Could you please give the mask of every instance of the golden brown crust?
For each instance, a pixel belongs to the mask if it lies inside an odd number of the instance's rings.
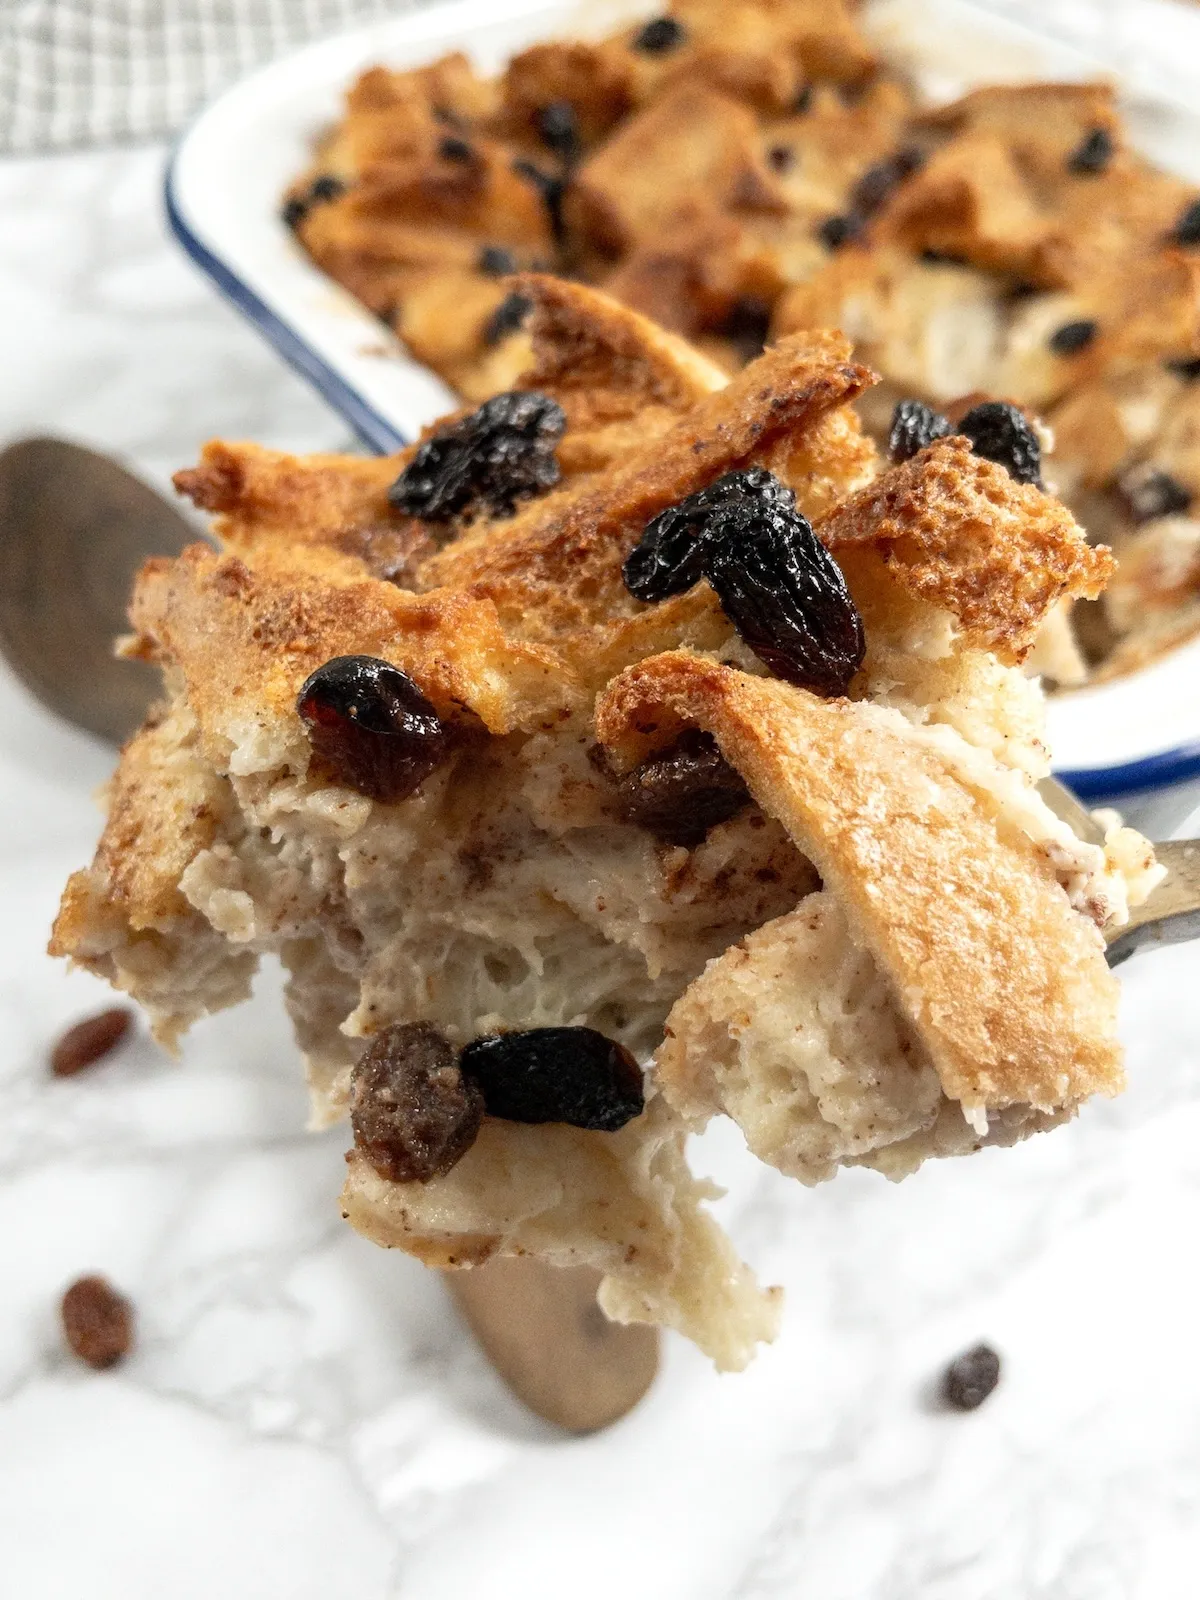
[[[676,651],[630,668],[609,686],[597,705],[597,736],[627,765],[671,744],[683,726],[696,725],[712,733],[763,809],[780,820],[838,898],[922,1038],[948,1096],[968,1106],[1000,1107],[1022,1103],[1046,1110],[1121,1087],[1120,1051],[1115,1031],[1116,989],[1095,930],[1072,909],[1049,864],[1028,841],[1003,836],[984,800],[967,789],[936,750],[915,740],[902,720],[856,702],[823,700],[777,681],[754,678],[707,659]]]
[[[869,486],[841,504],[818,526],[821,539],[835,553],[854,546],[873,545],[895,579],[910,593],[955,615],[966,643],[997,651],[1004,660],[1020,660],[1028,653],[1049,610],[1063,596],[1096,598],[1114,569],[1110,551],[1090,545],[1066,507],[1032,485],[1017,483],[1004,468],[973,453],[967,440],[958,436],[936,442],[907,462],[892,467]]]

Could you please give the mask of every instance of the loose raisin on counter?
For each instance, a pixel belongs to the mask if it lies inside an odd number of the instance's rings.
[[[398,511],[431,522],[448,522],[464,511],[486,510],[496,517],[513,516],[517,502],[544,492],[559,482],[560,470],[554,451],[566,428],[566,415],[555,401],[536,391],[514,391],[494,396],[465,418],[440,428],[424,442],[389,491],[389,501]]]
[[[313,751],[336,775],[338,780],[373,800],[392,803],[410,796],[449,753],[450,737],[430,702],[407,674],[386,662],[370,656],[360,655],[333,658],[308,676],[297,697],[297,707]]]
[[[944,1402],[956,1410],[969,1411],[978,1408],[997,1386],[1001,1371],[1001,1361],[996,1352],[984,1343],[965,1352],[950,1363],[943,1375],[941,1391]]]
[[[1200,198],[1188,205],[1181,214],[1176,223],[1171,236],[1174,243],[1185,247],[1200,245]]]
[[[861,620],[839,567],[815,535],[808,521],[793,508],[759,499],[745,503],[727,517],[720,537],[704,544],[704,572],[740,636],[777,677],[824,696],[843,695],[863,660],[865,643]]]
[[[1080,352],[1092,343],[1098,331],[1098,323],[1091,319],[1079,319],[1062,324],[1050,337],[1048,342],[1050,350],[1061,356],[1069,356]]]
[[[1041,487],[1041,446],[1034,429],[1019,408],[1007,402],[986,402],[970,409],[955,425],[955,431],[969,438],[974,453],[1002,465],[1016,481]]]
[[[1106,128],[1098,127],[1089,132],[1068,158],[1067,165],[1070,172],[1079,175],[1095,175],[1105,171],[1115,154],[1115,146],[1111,134]]]
[[[133,1307],[104,1278],[92,1275],[78,1280],[67,1289],[62,1299],[60,1311],[64,1337],[73,1353],[97,1371],[109,1368],[124,1358],[133,1343]]]
[[[909,399],[898,403],[894,410],[888,442],[888,458],[895,463],[907,461],[935,440],[950,434],[954,431],[947,417],[920,401]]]
[[[650,521],[622,566],[625,586],[639,600],[654,603],[692,588],[703,576],[703,544],[719,534],[725,515],[748,501],[760,499],[789,508],[794,506],[794,492],[766,469],[752,468],[727,473],[708,486],[665,509]]]
[[[663,843],[691,848],[699,844],[711,829],[741,811],[750,800],[748,789],[738,773],[723,759],[712,735],[697,729],[688,729],[671,748],[651,758],[626,775],[618,785],[618,800],[623,820],[650,832]]]
[[[1171,515],[1186,513],[1191,507],[1192,497],[1188,490],[1164,471],[1152,470],[1129,475],[1121,481],[1120,487],[1134,521],[1140,523]]]
[[[350,1092],[350,1118],[356,1146],[379,1175],[393,1182],[426,1182],[449,1171],[475,1142],[484,1115],[484,1097],[478,1086],[461,1072],[455,1049],[439,1030],[427,1023],[410,1023],[391,1026],[376,1036],[353,1068]]]
[[[656,55],[668,53],[679,47],[686,39],[686,29],[676,18],[664,16],[646,23],[633,39],[632,48],[646,54]]]
[[[85,1070],[112,1052],[125,1037],[133,1023],[133,1013],[127,1006],[107,1009],[82,1020],[66,1031],[57,1042],[51,1055],[51,1072],[56,1077],[69,1077]]]
[[[465,1046],[458,1060],[463,1073],[480,1086],[488,1115],[528,1124],[559,1122],[594,1131],[615,1131],[640,1114],[644,1105],[642,1073],[631,1053],[618,1043],[587,1027],[547,1027],[483,1037]]]

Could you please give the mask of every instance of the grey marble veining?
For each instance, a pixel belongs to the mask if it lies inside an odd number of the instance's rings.
[[[269,973],[249,1008],[201,1024],[172,1063],[143,1038],[91,1075],[50,1083],[45,1053],[62,1025],[107,1001],[103,986],[42,954],[61,881],[90,854],[109,753],[49,719],[0,675],[0,1596],[32,1600],[344,1600],[609,1600],[1192,1600],[1200,1567],[1200,1303],[1193,1264],[1200,1227],[1200,987],[1196,953],[1179,948],[1123,968],[1130,1091],[1030,1145],[926,1169],[900,1188],[861,1172],[808,1192],[754,1166],[728,1129],[704,1140],[700,1158],[730,1189],[718,1208],[761,1276],[788,1288],[784,1334],[744,1375],[718,1378],[689,1346],[669,1341],[665,1372],[644,1406],[604,1437],[564,1441],[518,1411],[463,1334],[436,1277],[353,1236],[336,1214],[344,1133],[304,1134],[305,1095]],[[0,437],[52,430],[119,453],[160,486],[214,432],[310,450],[344,445],[344,429],[219,302],[165,240],[157,208],[158,150],[0,164],[0,294],[7,340]],[[61,1353],[54,1312],[63,1285],[88,1269],[108,1273],[138,1305],[139,1348],[119,1372],[90,1374]],[[937,1411],[930,1387],[945,1359],[982,1336],[1003,1352],[1006,1377],[986,1407],[967,1417]]]

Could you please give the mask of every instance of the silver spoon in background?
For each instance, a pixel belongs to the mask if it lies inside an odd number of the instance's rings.
[[[159,688],[158,674],[144,664],[119,660],[112,653],[113,638],[128,630],[126,609],[137,570],[150,555],[172,556],[202,536],[175,508],[109,458],[64,441],[35,437],[0,451],[0,654],[43,705],[60,717],[116,744],[136,731]],[[552,1268],[527,1259],[497,1259],[484,1266],[445,1274],[456,1303],[499,1376],[535,1414],[572,1432],[591,1432],[624,1416],[644,1396],[658,1369],[659,1337],[654,1327],[610,1323],[595,1303],[600,1274],[586,1268]]]

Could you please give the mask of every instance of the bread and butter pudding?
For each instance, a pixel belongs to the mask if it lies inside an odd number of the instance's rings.
[[[779,1314],[703,1207],[712,1190],[688,1171],[685,1137],[715,1115],[733,1117],[756,1156],[809,1184],[860,1164],[900,1179],[928,1158],[1008,1143],[1067,1119],[1087,1097],[1120,1089],[1116,996],[1101,937],[1157,880],[1150,846],[1118,827],[1104,849],[1082,842],[1042,804],[1035,785],[1048,769],[1041,688],[1021,670],[1047,615],[1067,598],[1098,596],[1112,562],[1026,471],[1036,438],[1011,406],[886,462],[852,407],[876,380],[836,332],[789,334],[732,378],[678,338],[591,288],[531,274],[531,365],[517,387],[437,426],[393,459],[288,456],[247,444],[210,444],[178,486],[214,514],[218,542],[148,563],[137,582],[128,652],[163,668],[165,700],[122,753],[95,862],[69,881],[52,946],[137,997],[168,1044],[198,1016],[243,999],[260,956],[278,956],[320,1126],[349,1115],[355,1137],[341,1207],[355,1229],[441,1267],[468,1267],[503,1252],[599,1267],[609,1315],[676,1326],[725,1367],[742,1366]]]
[[[528,357],[528,300],[507,274],[537,265],[590,282],[694,342],[729,372],[793,329],[838,325],[885,380],[863,409],[868,426],[882,442],[897,399],[916,398],[938,407],[976,391],[1044,414],[1054,439],[1046,476],[1094,539],[1113,547],[1119,571],[1101,601],[1065,602],[1050,614],[1031,664],[1054,684],[1072,685],[1132,668],[1200,629],[1200,356],[1200,191],[1131,150],[1110,85],[1034,83],[981,89],[950,105],[929,108],[873,45],[861,11],[839,0],[677,0],[664,15],[598,40],[553,40],[520,52],[497,78],[480,77],[461,53],[408,72],[372,68],[349,89],[344,118],[320,141],[313,166],[290,188],[283,213],[312,260],[381,317],[468,400],[508,390]]]

